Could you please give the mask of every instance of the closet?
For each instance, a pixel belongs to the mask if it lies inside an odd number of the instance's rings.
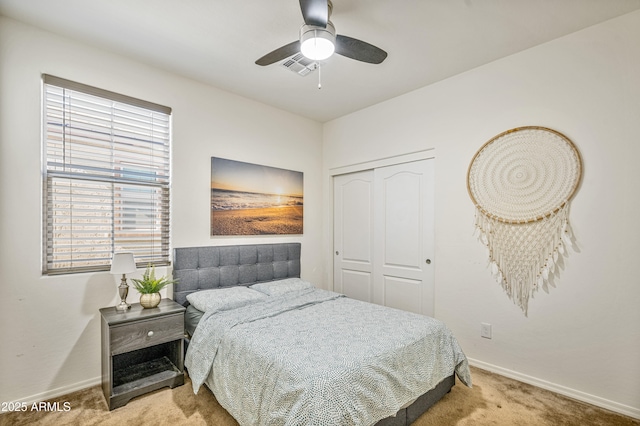
[[[334,212],[334,290],[353,298],[431,316],[434,312],[434,158],[377,167],[333,176]]]

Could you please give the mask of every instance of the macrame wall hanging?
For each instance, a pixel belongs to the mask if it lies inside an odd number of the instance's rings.
[[[498,135],[486,143],[474,156],[469,166],[467,178],[469,194],[476,207],[476,229],[480,242],[487,247],[491,272],[510,298],[527,316],[529,298],[541,287],[546,288],[549,279],[556,269],[559,256],[566,254],[566,249],[572,245],[572,237],[569,225],[569,202],[576,190],[581,179],[582,165],[579,153],[573,143],[561,133],[547,128],[530,126],[512,129]]]

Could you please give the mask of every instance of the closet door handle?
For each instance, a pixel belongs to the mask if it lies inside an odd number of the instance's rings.
[[[431,259],[426,259],[425,263],[426,261],[426,264],[431,264]]]

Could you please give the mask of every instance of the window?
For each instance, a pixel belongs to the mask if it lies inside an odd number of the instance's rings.
[[[169,258],[170,108],[132,98],[44,74],[43,150],[44,188],[43,273],[50,274],[109,270],[113,252],[132,251],[139,266],[169,264]]]

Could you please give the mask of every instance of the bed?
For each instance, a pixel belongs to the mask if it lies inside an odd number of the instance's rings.
[[[204,384],[213,392],[217,400],[240,424],[273,425],[351,424],[356,425],[409,425],[454,387],[456,375],[465,385],[472,386],[467,360],[454,337],[445,325],[435,319],[351,299],[340,294],[316,288],[300,278],[301,243],[267,244],[179,248],[174,249],[173,277],[178,280],[174,287],[174,299],[187,307],[185,318],[187,352],[185,362],[195,393]]]

